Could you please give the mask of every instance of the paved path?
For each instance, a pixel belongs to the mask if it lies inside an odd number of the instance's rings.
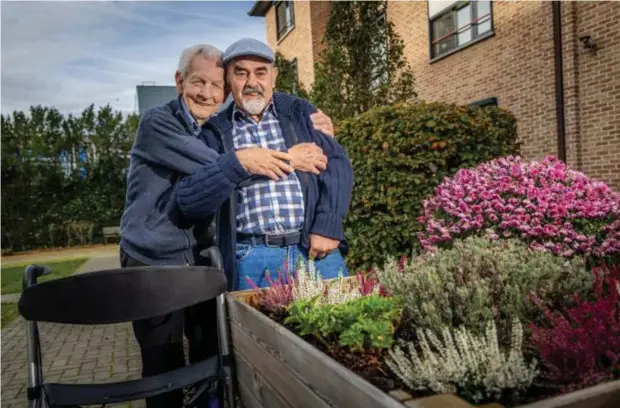
[[[140,353],[134,338],[131,324],[92,326],[49,324],[39,324],[44,368],[44,382],[90,383],[114,381],[123,381],[140,377]],[[27,407],[26,389],[27,383],[25,323],[19,316],[15,321],[1,331],[1,399],[3,408]],[[92,258],[81,267],[77,273],[81,273],[101,269],[119,268],[117,254]],[[144,403],[140,401],[127,405],[115,405],[115,407],[144,407]]]
[[[118,254],[102,256],[96,256],[91,258],[86,262],[77,270],[76,274],[96,271],[98,270],[102,270],[120,268],[120,260]]]

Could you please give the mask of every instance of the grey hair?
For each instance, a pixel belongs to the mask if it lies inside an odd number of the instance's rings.
[[[212,59],[223,65],[223,54],[220,50],[213,46],[208,44],[199,44],[187,48],[182,51],[179,61],[178,70],[183,76],[186,76],[193,58],[199,55],[202,55],[209,59]]]

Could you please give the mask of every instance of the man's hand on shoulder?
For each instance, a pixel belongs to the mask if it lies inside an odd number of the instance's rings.
[[[331,137],[334,137],[334,130],[332,122],[330,117],[326,115],[319,109],[318,112],[311,114],[310,118],[312,122],[315,129],[322,132]]]
[[[311,259],[322,259],[330,253],[338,248],[339,242],[341,241],[326,237],[316,234],[309,234],[310,242],[310,247],[309,254]]]
[[[327,169],[327,158],[324,154],[321,148],[314,143],[300,143],[289,149],[288,152],[292,157],[290,164],[296,170],[302,171],[319,175],[321,171]]]
[[[237,158],[246,171],[252,174],[265,176],[275,181],[285,177],[288,174],[293,172],[294,168],[286,162],[293,162],[293,156],[289,153],[268,149],[255,147],[238,150],[236,153]]]

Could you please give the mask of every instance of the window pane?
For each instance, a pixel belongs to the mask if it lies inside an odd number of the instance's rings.
[[[292,19],[291,7],[290,2],[286,2],[285,10],[286,16],[286,23],[287,27],[291,27],[293,22]]]
[[[457,27],[460,28],[470,23],[471,21],[471,7],[472,6],[468,5],[457,11]]]
[[[433,26],[434,38],[436,40],[454,31],[456,27],[455,24],[454,13],[447,13],[447,14],[439,18],[433,22]]]
[[[459,32],[457,35],[457,41],[458,45],[462,45],[472,40],[472,29],[470,28],[463,29],[463,27],[468,26],[471,22],[471,6],[467,5],[457,11],[457,27],[459,28]]]
[[[477,18],[483,17],[488,14],[490,14],[491,9],[490,8],[490,1],[477,1],[475,2],[477,9]]]
[[[455,43],[455,36],[453,36],[445,40],[439,42],[435,44],[434,49],[434,56],[438,56],[450,51],[451,50],[455,48],[456,48]]]
[[[491,30],[491,19],[489,18],[486,19],[478,23],[478,35],[484,34],[485,33]]]
[[[434,45],[433,46],[434,57],[449,51],[455,47],[456,41],[455,43],[456,36],[452,33],[456,30],[455,13],[450,12],[440,17],[432,23]]]
[[[286,22],[285,3],[281,3],[277,5],[276,10],[277,30],[279,35],[284,32],[284,31],[286,27]]]
[[[469,28],[465,30],[460,32],[459,33],[457,37],[457,42],[459,46],[471,41],[472,39],[472,30],[473,29]]]

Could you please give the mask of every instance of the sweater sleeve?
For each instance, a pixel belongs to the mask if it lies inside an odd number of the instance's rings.
[[[209,147],[199,139],[189,135],[180,123],[172,117],[156,110],[152,110],[145,113],[140,122],[132,150],[132,154],[147,162],[167,168],[183,174],[190,174],[203,165],[214,163],[219,156],[217,152]]]
[[[302,108],[310,136],[311,141],[321,147],[328,160],[327,169],[318,175],[319,195],[313,224],[309,228],[308,232],[339,240],[344,240],[343,221],[349,209],[353,187],[353,170],[350,160],[343,147],[334,139],[313,128],[309,115],[317,110],[313,106],[306,102]]]
[[[203,219],[216,212],[222,203],[229,199],[238,185],[252,177],[239,162],[234,152],[230,152],[220,156],[212,163],[207,164],[181,179],[177,191],[177,204],[184,216],[190,219]]]

